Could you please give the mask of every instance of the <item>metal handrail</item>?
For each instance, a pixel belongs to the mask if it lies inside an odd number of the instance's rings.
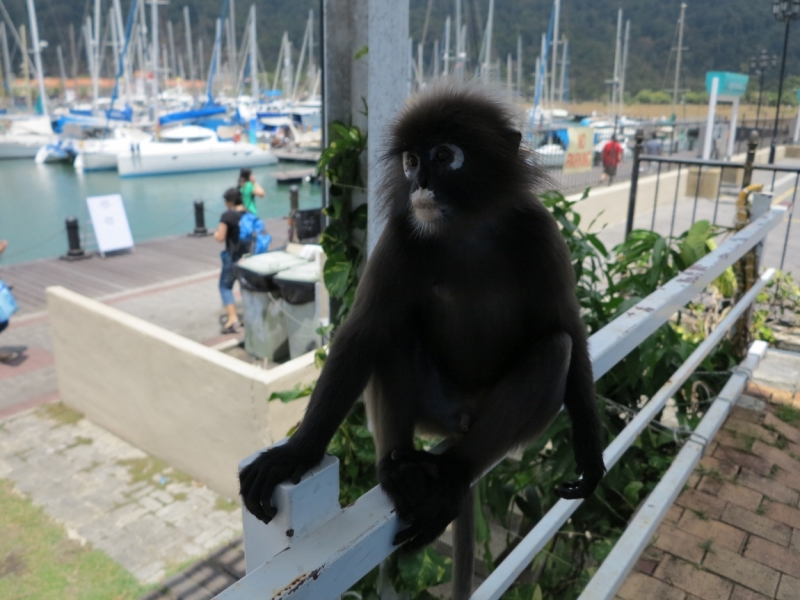
[[[316,477],[331,482],[338,472],[334,461],[302,479],[300,485],[282,484],[276,492],[280,519],[287,506],[293,507],[283,519],[301,519],[302,511],[313,525],[305,528],[306,533],[299,535],[301,523],[292,526],[292,535],[280,529],[287,521],[263,525],[243,509],[248,575],[218,596],[222,600],[241,600],[259,597],[320,599],[338,597],[395,550],[392,540],[400,524],[390,501],[378,486],[342,511],[331,507],[338,494],[338,478],[333,491],[328,483],[328,500],[324,500],[320,485],[313,486]],[[761,241],[783,219],[787,206],[775,207],[724,242],[719,247],[589,338],[595,378],[599,378],[620,361],[728,267]],[[560,500],[496,569],[472,597],[481,600],[499,598],[581,503],[576,500]],[[607,464],[612,465],[636,438],[638,431],[658,412],[652,400],[606,450]],[[688,365],[673,376],[673,382],[690,375],[694,368]],[[756,292],[751,292],[734,310],[743,311]],[[708,340],[695,352],[709,352],[714,342]],[[718,327],[709,339],[717,341],[725,331]],[[312,514],[317,503],[326,514]],[[295,502],[303,503],[303,508],[295,510]],[[313,487],[312,503],[307,497]]]

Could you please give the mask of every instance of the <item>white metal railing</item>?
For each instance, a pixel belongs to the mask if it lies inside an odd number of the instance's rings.
[[[270,524],[264,525],[242,508],[247,575],[216,597],[222,600],[250,600],[254,598],[284,598],[318,600],[338,597],[395,550],[392,541],[399,525],[391,500],[376,486],[350,506],[340,509],[338,502],[338,460],[327,456],[320,465],[304,476],[299,485],[281,484],[272,499],[279,512]],[[602,376],[745,253],[759,244],[784,217],[789,204],[785,203],[769,210],[724,242],[716,249],[592,336],[589,341],[595,379]],[[772,276],[773,271],[768,271],[663,387],[606,449],[604,455],[609,469],[621,457],[643,429],[718,342]],[[581,500],[559,500],[474,593],[473,600],[498,599],[579,506]],[[614,584],[618,587],[624,579],[625,571]],[[254,455],[243,461],[240,467],[255,459]],[[597,594],[591,599],[609,597]],[[760,211],[770,206],[762,203]]]

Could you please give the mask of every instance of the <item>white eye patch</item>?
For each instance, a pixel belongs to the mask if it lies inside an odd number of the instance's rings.
[[[419,165],[419,159],[416,154],[408,152],[403,152],[402,159],[404,173],[406,177],[410,179],[413,175]]]
[[[464,159],[464,155],[462,150],[458,146],[451,144],[443,144],[453,152],[453,158],[450,164],[450,168],[454,170],[459,169],[463,165]]]

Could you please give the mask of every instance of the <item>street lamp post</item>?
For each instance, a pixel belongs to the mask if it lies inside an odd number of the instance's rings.
[[[776,19],[785,23],[785,33],[783,50],[779,82],[779,86],[776,113],[773,132],[770,149],[769,164],[774,164],[776,141],[779,119],[779,115],[783,84],[788,43],[789,30],[791,21],[800,17],[800,0],[773,0],[773,14]]]
[[[762,49],[760,55],[755,55],[750,58],[750,72],[760,77],[759,90],[755,128],[757,131],[759,128],[760,110],[761,106],[765,73],[773,69],[777,64],[777,55],[773,54],[770,58],[766,49]]]

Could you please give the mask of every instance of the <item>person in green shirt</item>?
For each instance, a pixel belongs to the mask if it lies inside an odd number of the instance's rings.
[[[242,196],[242,201],[246,210],[256,215],[258,215],[255,200],[255,196],[262,197],[266,195],[264,189],[257,183],[254,175],[250,169],[246,168],[240,169],[239,184],[239,189]]]

